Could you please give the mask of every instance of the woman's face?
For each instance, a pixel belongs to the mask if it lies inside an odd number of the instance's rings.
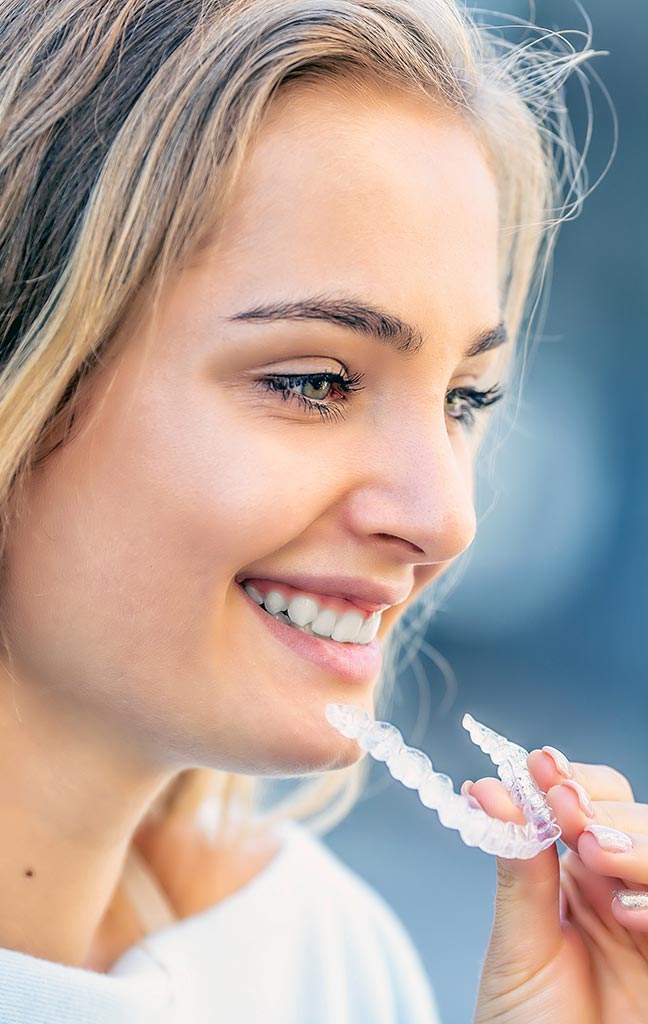
[[[468,358],[463,354],[478,337],[501,321],[497,279],[497,207],[494,181],[476,141],[463,122],[425,102],[386,92],[367,97],[323,86],[280,93],[252,152],[216,240],[173,280],[155,317],[130,318],[116,339],[118,359],[94,378],[82,428],[33,475],[24,516],[13,527],[3,590],[17,678],[29,685],[26,694],[88,736],[113,736],[135,757],[146,757],[157,767],[202,765],[249,774],[294,775],[342,767],[358,758],[358,748],[329,725],[323,712],[328,702],[351,702],[372,712],[379,662],[369,649],[322,639],[294,645],[305,637],[258,607],[237,580],[299,581],[296,590],[321,597],[321,607],[340,612],[354,608],[335,593],[387,603],[377,639],[384,638],[417,595],[471,544],[474,536],[473,473],[476,450],[491,412],[474,409],[474,427],[458,418],[468,407],[452,389],[488,389],[502,379],[508,345]],[[358,301],[415,326],[425,342],[408,353],[351,325],[337,312],[335,323],[321,318],[321,307],[336,300]],[[269,386],[267,377],[290,374],[361,375],[361,390],[347,394],[330,379],[293,382],[285,395]],[[232,318],[246,310],[285,303],[284,319]],[[326,654],[366,658],[363,677],[339,669]],[[311,305],[300,317],[296,315],[298,301]]]

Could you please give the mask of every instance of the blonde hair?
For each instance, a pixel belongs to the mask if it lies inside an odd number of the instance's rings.
[[[587,45],[576,51],[567,34],[528,32],[518,43],[469,16],[454,0],[218,0],[187,3],[171,0],[0,0],[0,564],[25,480],[71,433],[84,381],[110,358],[111,342],[147,284],[157,303],[171,275],[214,235],[272,98],[292,82],[327,82],[341,91],[390,85],[458,111],[470,121],[492,163],[499,191],[502,236],[500,275],[505,320],[512,336],[519,334],[528,306],[537,303],[559,223],[576,214],[586,192],[585,167],[574,145],[563,97],[565,79],[594,53]],[[237,805],[240,824],[310,818],[309,827],[321,835],[348,814],[365,786],[369,757],[349,767],[305,782],[266,815],[255,817],[257,779],[193,767],[178,774],[149,808],[149,816],[195,820],[208,797],[215,799],[222,815],[215,842],[223,841]],[[410,658],[433,607],[423,601],[414,623],[399,622],[384,646],[384,667],[377,691],[379,708],[386,706],[397,671],[397,655],[405,645]]]

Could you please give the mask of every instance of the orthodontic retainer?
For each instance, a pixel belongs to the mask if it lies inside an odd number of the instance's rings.
[[[466,846],[476,846],[484,852],[509,859],[529,859],[555,843],[562,833],[542,792],[535,783],[527,767],[528,751],[480,723],[467,713],[463,716],[462,725],[469,733],[470,738],[490,759],[497,767],[497,773],[515,804],[521,808],[527,821],[525,826],[490,817],[483,809],[471,807],[466,797],[454,791],[453,782],[448,775],[434,771],[430,758],[422,751],[405,745],[400,731],[388,722],[373,720],[366,710],[347,704],[327,704],[325,712],[328,722],[343,735],[354,740],[376,760],[384,761],[392,777],[409,788],[416,789],[423,806],[436,810],[442,826],[457,830]]]

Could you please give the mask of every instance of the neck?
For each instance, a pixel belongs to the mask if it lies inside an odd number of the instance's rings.
[[[178,770],[156,770],[139,757],[134,739],[119,741],[111,731],[105,715],[93,718],[73,703],[58,703],[51,695],[26,686],[16,687],[11,678],[3,678],[0,690],[0,805],[3,821],[3,840],[0,852],[0,946],[67,965],[83,967],[88,963],[99,926],[113,898],[131,840],[150,803]]]

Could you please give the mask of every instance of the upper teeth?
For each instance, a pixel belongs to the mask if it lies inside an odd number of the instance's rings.
[[[289,601],[280,590],[272,590],[264,597],[252,584],[247,584],[243,587],[256,603],[263,604],[268,612],[273,615],[282,612],[286,612],[291,621],[298,627],[309,625],[313,633],[341,642],[370,643],[375,637],[381,624],[381,612],[375,612],[366,619],[360,611],[351,611],[340,614],[329,608],[321,607],[315,599],[302,595],[297,595]]]

